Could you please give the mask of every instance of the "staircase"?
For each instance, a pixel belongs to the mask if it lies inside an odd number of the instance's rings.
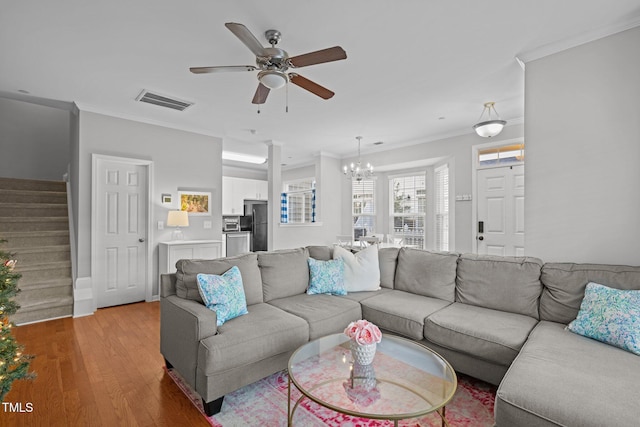
[[[16,299],[21,308],[10,318],[15,324],[23,324],[73,315],[73,290],[71,270],[70,242],[67,204],[66,183],[61,181],[46,181],[0,178],[0,240],[6,240],[0,247],[3,251],[13,253],[17,262],[16,271],[22,275],[18,282],[18,286],[21,290]]]

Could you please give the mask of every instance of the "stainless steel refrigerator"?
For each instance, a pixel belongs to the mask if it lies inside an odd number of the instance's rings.
[[[268,202],[264,200],[244,200],[244,217],[241,222],[242,228],[251,232],[250,243],[250,249],[252,252],[259,251],[264,251],[268,250],[267,246],[268,228]]]

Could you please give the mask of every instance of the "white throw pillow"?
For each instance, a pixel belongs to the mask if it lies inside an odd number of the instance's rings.
[[[370,246],[354,254],[347,250],[337,245],[334,248],[333,259],[342,259],[344,263],[344,284],[347,292],[375,291],[380,289],[380,274],[378,254],[378,249],[377,245]]]

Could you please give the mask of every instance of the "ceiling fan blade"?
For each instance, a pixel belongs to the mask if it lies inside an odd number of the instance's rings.
[[[306,78],[292,72],[289,76],[291,83],[295,84],[300,87],[326,100],[332,98],[335,93],[314,82]]]
[[[255,93],[254,97],[252,101],[253,104],[264,104],[270,91],[270,89],[262,84],[263,83],[259,83],[258,87]]]
[[[190,71],[195,74],[215,73],[222,72],[249,71],[255,71],[257,68],[251,65],[245,65],[241,66],[222,66],[200,67],[191,67]]]
[[[237,37],[257,56],[267,56],[265,49],[262,45],[250,31],[242,24],[229,22],[224,25]]]
[[[317,64],[329,62],[346,59],[347,57],[346,52],[339,46],[329,48],[292,57],[288,60],[292,67],[302,67]]]

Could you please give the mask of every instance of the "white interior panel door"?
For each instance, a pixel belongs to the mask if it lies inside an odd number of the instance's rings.
[[[487,169],[481,169],[477,171],[477,216],[478,220],[477,235],[478,242],[477,250],[479,254],[506,256],[524,256],[524,165]]]
[[[97,164],[96,183],[95,224],[96,238],[94,271],[92,275],[98,308],[130,303],[145,300],[147,281],[147,260],[146,247],[148,194],[147,190],[148,170],[147,166],[101,159]]]

